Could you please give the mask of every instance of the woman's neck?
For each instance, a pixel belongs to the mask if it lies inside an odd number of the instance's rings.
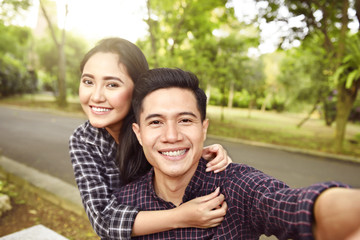
[[[121,126],[120,127],[115,129],[110,127],[105,127],[105,128],[108,132],[113,138],[118,145],[119,143],[119,138]]]

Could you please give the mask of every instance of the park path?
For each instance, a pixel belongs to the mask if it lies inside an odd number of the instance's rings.
[[[85,121],[84,116],[76,116],[47,111],[31,110],[5,106],[0,106],[0,147],[3,155],[14,160],[45,173],[49,174],[71,184],[75,185],[72,169],[68,152],[68,140],[75,128]],[[240,143],[235,141],[220,140],[213,137],[208,137],[206,144],[219,143],[225,147],[232,158],[234,162],[243,163],[250,165],[286,182],[291,186],[296,187],[306,186],[310,184],[323,181],[336,180],[349,184],[355,187],[360,187],[360,164],[348,162],[328,157],[311,155]]]

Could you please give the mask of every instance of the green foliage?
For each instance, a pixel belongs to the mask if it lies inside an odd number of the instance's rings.
[[[6,97],[11,95],[32,92],[36,90],[36,73],[27,69],[29,52],[31,37],[31,33],[28,28],[15,26],[7,26],[0,22],[0,29],[1,33],[0,38],[0,97]]]
[[[353,86],[356,81],[359,81],[360,77],[360,41],[359,36],[358,34],[354,34],[347,39],[347,43],[346,54],[342,62],[342,63],[337,69],[333,77],[334,77],[335,83],[337,84],[341,82],[344,83],[346,88],[348,89]]]
[[[236,107],[242,108],[246,108],[248,107],[250,102],[252,98],[252,97],[246,89],[244,89],[240,92],[235,92],[234,97],[234,102],[233,106]]]
[[[0,58],[0,97],[5,97],[17,94],[32,92],[35,90],[36,86],[35,87],[36,78],[24,67],[22,62],[18,60],[13,58],[9,55],[5,55]]]
[[[320,46],[322,41],[315,37],[313,38],[308,38],[300,47],[289,50],[285,52],[285,57],[282,61],[280,67],[280,74],[278,78],[279,83],[286,100],[286,107],[289,109],[296,102],[301,102],[309,104],[314,104],[319,101],[324,101],[328,96],[331,90],[328,80],[328,75],[326,70],[328,65],[328,60],[324,51]]]
[[[15,16],[20,14],[24,11],[28,9],[31,5],[31,0],[0,0],[0,22],[12,23],[11,22]]]
[[[50,90],[57,93],[57,85],[56,83],[58,71],[58,51],[52,40],[48,37],[44,37],[36,41],[42,44],[37,44],[35,48],[38,56],[38,64],[37,68],[43,73],[40,76],[40,80],[42,84],[43,90]],[[67,33],[67,39],[65,47],[66,63],[66,76],[67,92],[73,95],[78,95],[79,80],[80,74],[79,65],[83,56],[88,48],[88,45],[84,39],[71,33]]]

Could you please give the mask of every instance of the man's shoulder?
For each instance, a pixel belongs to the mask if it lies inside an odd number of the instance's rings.
[[[122,186],[117,190],[115,194],[120,203],[124,203],[122,204],[136,202],[140,195],[145,193],[148,189],[147,189],[149,185],[148,176],[149,172],[143,176],[127,184]]]

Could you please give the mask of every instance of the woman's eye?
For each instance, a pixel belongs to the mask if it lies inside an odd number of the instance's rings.
[[[92,85],[93,83],[93,81],[88,79],[83,79],[82,82],[86,85]]]
[[[119,87],[119,84],[117,83],[108,83],[107,86],[111,88],[114,88]]]

